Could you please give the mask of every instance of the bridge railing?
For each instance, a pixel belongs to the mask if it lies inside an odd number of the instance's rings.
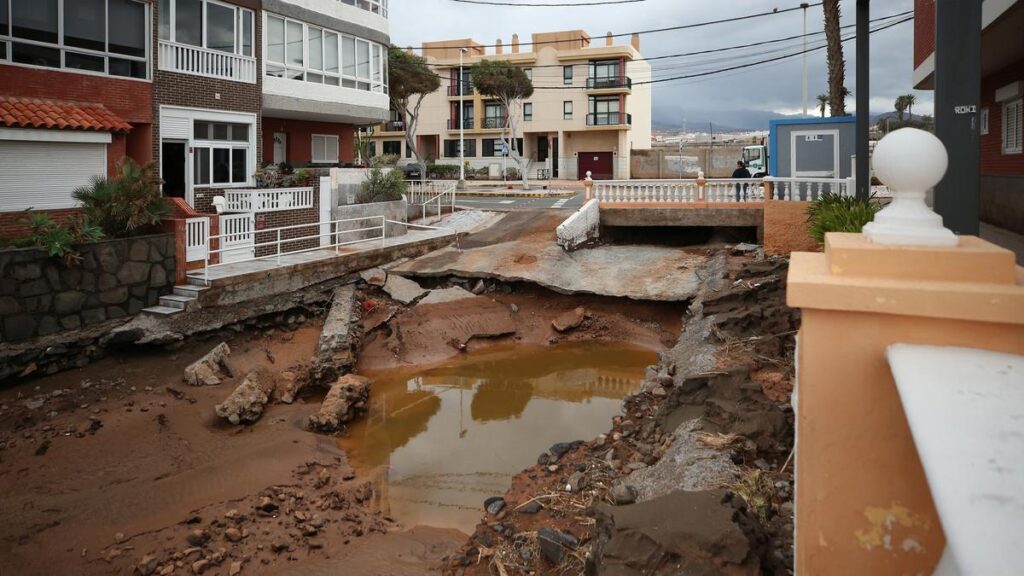
[[[760,179],[728,179],[648,180],[594,181],[594,196],[602,203],[682,203],[705,202],[728,203],[760,202],[764,200],[764,185]]]
[[[855,194],[855,188],[854,179],[828,178],[792,178],[766,177],[764,181],[770,190],[770,197],[775,200],[794,201],[812,201],[820,199],[826,193],[831,193],[843,196],[851,196]]]

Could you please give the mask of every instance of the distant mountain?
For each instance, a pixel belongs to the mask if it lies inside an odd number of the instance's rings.
[[[690,131],[709,132],[711,127],[717,132],[738,132],[756,130],[768,130],[770,121],[777,119],[796,119],[805,117],[799,114],[795,115],[785,115],[769,111],[747,110],[735,111],[711,111],[697,112],[686,117],[686,129]],[[659,113],[652,123],[653,130],[678,132],[682,130],[683,124],[681,119],[671,119]],[[896,118],[895,110],[883,113],[870,115],[870,124],[875,124],[879,119],[888,118]],[[920,121],[923,117],[918,114],[913,114],[913,119]],[[810,118],[820,118],[818,114],[806,116]],[[905,120],[911,119],[910,115],[904,115]]]

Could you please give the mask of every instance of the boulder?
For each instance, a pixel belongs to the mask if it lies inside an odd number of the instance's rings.
[[[364,270],[359,273],[361,278],[370,285],[380,287],[384,286],[387,280],[388,276],[387,272],[381,268],[371,268],[373,269]]]
[[[368,399],[371,381],[365,377],[349,374],[340,378],[332,385],[317,414],[309,417],[308,426],[313,431],[329,433],[338,431],[346,424],[367,411],[368,405]]]
[[[556,566],[561,564],[569,550],[575,549],[579,543],[577,539],[570,534],[565,533],[545,527],[540,529],[537,533],[538,543],[542,556],[552,564]]]
[[[613,503],[617,506],[628,505],[634,503],[637,499],[638,495],[636,489],[630,485],[619,483],[612,487],[609,493],[609,495]]]
[[[309,373],[309,367],[302,365],[297,365],[281,373],[274,388],[274,398],[281,403],[289,404],[293,403],[295,398],[298,394],[310,382]]]
[[[234,373],[229,361],[231,350],[227,343],[222,342],[201,358],[187,367],[184,372],[184,381],[193,386],[201,386],[218,385],[222,382],[221,376],[233,377]]]
[[[231,394],[225,401],[215,407],[216,414],[234,424],[251,423],[257,421],[261,416],[274,388],[273,380],[264,372],[259,369],[248,374],[243,381]]]
[[[552,326],[558,333],[565,333],[576,329],[582,324],[586,317],[586,310],[582,307],[578,307],[570,311],[564,313],[560,315],[552,321]]]

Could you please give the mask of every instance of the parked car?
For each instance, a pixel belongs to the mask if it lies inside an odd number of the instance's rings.
[[[422,170],[419,164],[412,163],[414,164],[408,164],[403,167],[403,171],[405,179],[410,180],[420,180],[422,177]]]

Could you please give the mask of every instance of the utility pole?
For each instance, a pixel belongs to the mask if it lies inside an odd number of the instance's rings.
[[[943,218],[943,224],[957,234],[978,235],[980,227],[980,165],[979,119],[980,89],[981,32],[982,12],[980,2],[944,2],[936,2],[935,41],[935,122],[936,136],[944,143],[949,155],[949,167],[944,177],[935,188],[934,208]]]
[[[459,112],[460,140],[459,139],[460,177],[458,187],[465,188],[465,170],[464,147],[464,126],[465,122],[464,113],[464,54],[469,50],[463,46],[460,50],[460,58],[458,78]]]
[[[803,28],[802,81],[802,103],[803,115],[805,118],[808,114],[808,71],[807,32],[807,11],[809,4],[805,2],[801,4],[803,15]]]
[[[870,0],[857,0],[856,9],[856,164],[856,198],[866,201],[870,196],[871,185],[870,178],[869,124],[870,115],[869,104],[870,89],[869,85],[870,55],[869,48]]]

